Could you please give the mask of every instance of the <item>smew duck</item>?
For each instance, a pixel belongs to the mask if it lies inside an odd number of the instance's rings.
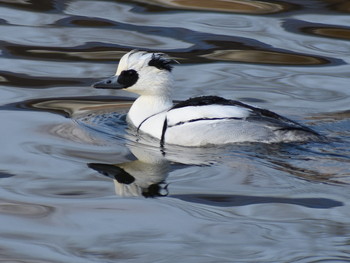
[[[94,84],[93,88],[106,89],[123,89],[140,95],[132,105],[127,115],[127,122],[138,131],[159,139],[160,145],[171,144],[186,146],[218,145],[241,142],[258,142],[269,143],[318,140],[322,137],[313,130],[294,121],[268,110],[252,106],[235,100],[231,100],[216,96],[205,96],[192,98],[174,105],[172,99],[172,89],[173,85],[172,64],[178,63],[164,54],[133,50],[124,55],[120,61],[115,75]]]

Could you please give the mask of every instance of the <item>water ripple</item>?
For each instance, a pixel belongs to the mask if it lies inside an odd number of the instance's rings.
[[[6,215],[17,216],[32,218],[39,218],[46,217],[53,213],[56,210],[52,207],[43,205],[36,204],[24,203],[16,202],[18,203],[1,203],[0,206],[0,211],[2,215]]]
[[[181,199],[186,201],[205,204],[215,206],[224,206],[222,207],[230,206],[228,207],[237,206],[242,206],[251,204],[272,203],[282,203],[299,205],[312,208],[320,208],[325,209],[339,206],[343,206],[343,203],[338,201],[324,198],[286,198],[270,197],[262,196],[264,197],[252,196],[236,196],[214,195],[194,195],[184,196],[178,195],[173,197]]]

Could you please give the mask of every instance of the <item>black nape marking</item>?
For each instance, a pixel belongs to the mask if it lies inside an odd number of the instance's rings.
[[[163,54],[159,53],[157,54],[153,54],[151,59],[148,64],[149,66],[153,66],[161,70],[164,69],[170,72],[171,71],[173,67],[171,64],[177,63],[177,61],[172,59],[165,58]]]
[[[138,73],[134,70],[130,69],[132,70],[126,70],[122,71],[118,78],[117,82],[125,87],[123,88],[127,88],[133,85],[137,82],[138,78]]]

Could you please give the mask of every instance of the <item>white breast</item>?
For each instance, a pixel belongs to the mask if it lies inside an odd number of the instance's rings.
[[[158,139],[161,139],[164,122],[166,114],[166,111],[163,112],[150,117],[147,119],[142,123],[141,123],[139,127],[135,127],[138,128],[140,132],[141,131],[150,135]]]

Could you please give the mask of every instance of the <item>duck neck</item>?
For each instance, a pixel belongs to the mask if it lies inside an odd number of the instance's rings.
[[[152,116],[165,111],[171,108],[173,104],[170,96],[166,95],[143,95],[136,99],[129,111],[127,117],[128,121],[132,123],[136,128],[146,119]]]

